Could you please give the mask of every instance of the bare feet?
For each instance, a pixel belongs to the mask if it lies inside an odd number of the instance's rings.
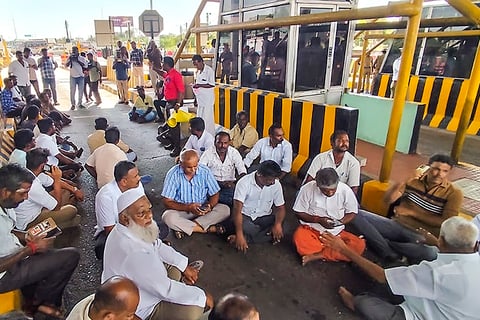
[[[231,245],[235,245],[236,237],[237,236],[233,234],[227,237],[227,242]]]
[[[338,292],[343,302],[346,307],[353,311],[355,310],[354,303],[354,298],[353,294],[344,287],[342,286],[340,286]]]
[[[320,253],[313,253],[315,254],[306,255],[302,256],[302,266],[304,266],[308,263],[312,261],[318,260],[322,260],[323,259],[323,255]]]

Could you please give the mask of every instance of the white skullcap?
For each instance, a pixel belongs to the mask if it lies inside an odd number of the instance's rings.
[[[143,188],[137,188],[130,189],[121,194],[117,201],[117,205],[118,213],[122,212],[123,211],[132,204],[140,198],[145,195],[144,190]]]

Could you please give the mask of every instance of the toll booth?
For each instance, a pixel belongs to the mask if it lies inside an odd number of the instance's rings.
[[[226,32],[220,32],[217,36],[217,76],[220,82],[241,86],[276,92],[291,98],[311,101],[317,103],[338,104],[342,93],[347,85],[348,77],[350,61],[354,32],[354,22],[332,22],[257,29],[251,28]],[[289,0],[285,1],[267,0],[221,0],[219,24],[229,24],[239,22],[250,22],[291,16],[340,11],[355,7],[356,1],[339,1]]]

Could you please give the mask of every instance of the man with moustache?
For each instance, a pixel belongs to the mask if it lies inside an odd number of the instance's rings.
[[[163,243],[158,238],[159,229],[156,223],[153,219],[152,206],[145,194],[137,189],[130,189],[123,193],[117,201],[117,207],[119,214],[119,221],[110,234],[106,242],[102,278],[102,282],[115,275],[123,276],[134,280],[140,291],[140,302],[135,314],[142,319],[169,320],[197,320],[206,311],[213,307],[213,300],[212,296],[194,285],[198,278],[198,269],[188,265],[188,258]],[[183,277],[184,282],[179,281]]]

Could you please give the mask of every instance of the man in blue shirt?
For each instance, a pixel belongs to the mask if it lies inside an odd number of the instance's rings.
[[[120,98],[119,103],[128,104],[128,74],[127,72],[130,67],[130,63],[128,60],[128,55],[126,47],[120,47],[120,55],[113,64],[113,68],[115,71],[117,88],[119,97]]]
[[[2,110],[5,117],[10,118],[21,116],[23,108],[22,106],[16,104],[13,98],[12,89],[14,86],[14,81],[10,78],[5,78],[4,81],[5,85],[4,89],[1,93],[1,100]]]
[[[229,207],[223,204],[218,204],[220,188],[209,168],[199,163],[199,156],[195,150],[190,149],[183,151],[180,155],[180,163],[169,170],[164,181],[164,187],[162,192],[163,202],[167,210],[162,214],[162,219],[171,229],[175,230],[175,236],[180,239],[185,233],[190,235],[194,232],[205,233],[209,232],[216,233],[220,233],[225,229],[217,224],[229,217],[230,213]]]

